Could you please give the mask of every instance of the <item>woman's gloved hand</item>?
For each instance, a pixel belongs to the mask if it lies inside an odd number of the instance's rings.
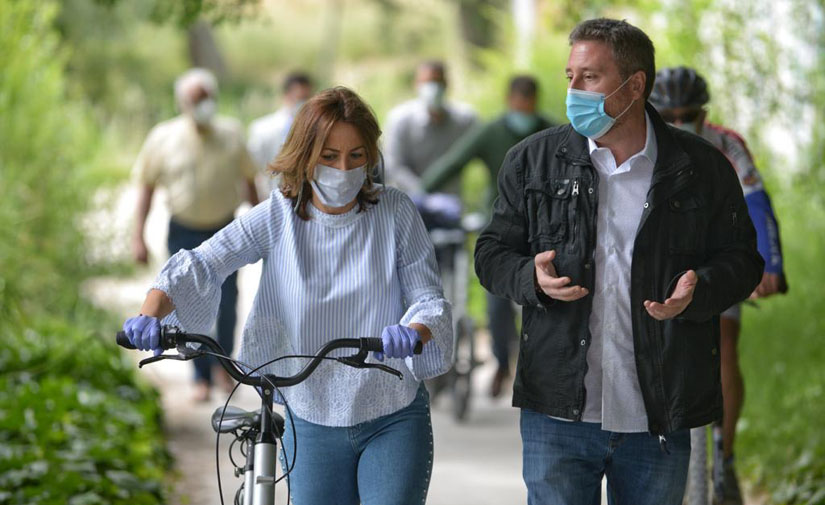
[[[160,354],[164,351],[160,346],[160,339],[161,329],[159,319],[151,316],[140,315],[126,320],[123,325],[123,330],[132,344],[138,349],[146,351],[152,350],[155,356]]]
[[[383,361],[384,356],[391,358],[404,358],[413,356],[413,351],[417,343],[421,338],[420,334],[415,329],[402,325],[392,325],[384,328],[381,335],[384,351],[374,353],[377,360]]]

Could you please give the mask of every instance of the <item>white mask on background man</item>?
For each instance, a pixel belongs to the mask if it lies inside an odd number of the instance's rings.
[[[311,185],[316,195],[325,206],[332,208],[338,208],[346,206],[354,200],[364,183],[366,176],[365,165],[349,170],[341,170],[318,163],[315,169],[314,180],[311,181]]]
[[[209,124],[217,112],[217,102],[212,98],[206,98],[199,101],[192,109],[191,114],[194,121],[201,126]]]
[[[701,134],[701,130],[698,126],[697,122],[693,121],[694,122],[684,122],[677,124],[671,124],[675,127],[687,132],[699,135]]]
[[[444,99],[445,87],[442,83],[434,81],[429,81],[419,84],[417,90],[419,98],[426,104],[429,109],[435,110],[439,110],[443,107]]]

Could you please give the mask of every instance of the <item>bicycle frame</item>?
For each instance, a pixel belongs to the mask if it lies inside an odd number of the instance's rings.
[[[235,503],[245,505],[269,505],[274,503],[276,479],[277,442],[280,435],[274,428],[273,417],[278,415],[270,412],[272,393],[271,388],[268,394],[266,390],[261,391],[261,407],[258,413],[236,410],[231,412],[244,416],[255,415],[261,417],[255,426],[244,425],[239,435],[237,429],[233,430],[236,440],[249,442],[245,456],[245,461],[242,467],[237,467],[231,457],[231,445],[230,449],[230,459],[236,466],[235,476],[243,475],[243,483],[236,494]],[[221,407],[214,412],[212,419],[213,429],[219,433],[226,433],[224,418],[229,408]],[[238,501],[238,495],[243,495],[243,502]],[[239,474],[238,468],[243,471]]]

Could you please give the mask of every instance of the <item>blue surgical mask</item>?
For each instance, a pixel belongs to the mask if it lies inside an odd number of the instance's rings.
[[[627,112],[635,101],[631,102],[619,115],[614,118],[608,115],[604,109],[605,100],[624,87],[623,86],[630,80],[630,76],[618,88],[608,95],[601,93],[569,88],[566,99],[567,115],[573,128],[580,134],[593,140],[597,139],[605,135],[622,115]]]
[[[365,165],[351,170],[341,170],[318,163],[315,169],[314,179],[311,184],[315,194],[324,205],[331,208],[338,208],[346,206],[354,200],[363,185],[366,178]]]
[[[530,114],[519,111],[511,110],[505,115],[505,121],[508,127],[514,132],[523,136],[533,132],[538,123],[538,117],[534,114]]]

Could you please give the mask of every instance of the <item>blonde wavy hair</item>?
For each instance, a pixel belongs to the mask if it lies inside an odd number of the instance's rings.
[[[362,137],[366,157],[367,177],[356,198],[359,206],[359,212],[378,202],[378,188],[373,187],[373,169],[378,166],[380,155],[378,147],[378,141],[381,131],[374,114],[367,104],[353,91],[344,87],[335,87],[320,92],[308,100],[298,111],[284,145],[277,157],[268,166],[270,172],[282,174],[279,189],[284,196],[292,200],[293,206],[300,217],[305,220],[309,219],[306,207],[312,193],[310,182],[314,177],[314,172],[329,134],[334,124],[341,120],[354,126]]]

